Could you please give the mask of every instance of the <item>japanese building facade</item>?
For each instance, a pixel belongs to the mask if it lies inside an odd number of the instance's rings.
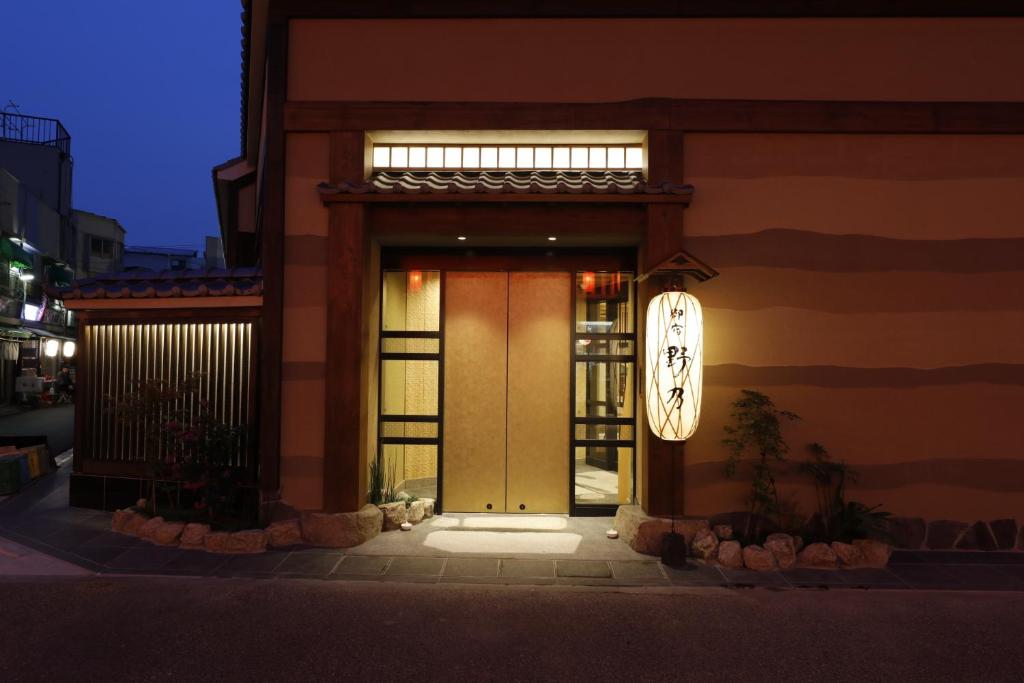
[[[323,2],[253,2],[244,4],[243,154],[213,170],[228,266],[259,264],[264,273],[260,378],[260,476],[265,498],[306,510],[348,511],[366,503],[369,466],[378,451],[406,490],[438,499],[441,510],[589,514],[636,502],[652,513],[710,514],[744,508],[748,483],[724,477],[723,428],[741,388],[758,389],[803,418],[786,429],[795,460],[804,443],[819,442],[861,473],[853,495],[900,515],[973,520],[1015,515],[1024,507],[1024,457],[1014,418],[1024,400],[1024,82],[1007,76],[1024,68],[1024,18],[939,16],[946,2],[918,17],[784,16],[697,16],[687,3],[649,3],[634,13],[606,3],[545,3],[546,10],[463,10],[464,3],[410,3],[402,10],[377,10]],[[685,282],[704,309],[704,377],[699,429],[682,447],[651,436],[644,409],[646,303],[669,282],[658,271],[681,252],[702,276]],[[810,489],[784,478],[779,484],[804,499]]]

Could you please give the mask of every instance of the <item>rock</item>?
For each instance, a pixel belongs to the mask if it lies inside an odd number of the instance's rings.
[[[991,530],[999,550],[1013,550],[1018,531],[1017,522],[1013,519],[1000,519],[989,522],[989,526]]]
[[[731,525],[727,524],[718,524],[713,527],[714,534],[720,541],[729,540],[733,538],[733,529]]]
[[[136,501],[135,507],[140,510],[145,510],[148,505],[148,500],[145,498],[141,498]]]
[[[798,555],[804,548],[804,539],[800,536],[793,536],[794,548]]]
[[[377,506],[368,504],[356,512],[332,513],[304,512],[301,517],[302,536],[306,543],[324,547],[354,547],[378,535],[382,530],[384,514]]]
[[[158,545],[172,546],[177,545],[180,537],[185,527],[185,523],[169,522],[164,522],[154,531],[151,540]]]
[[[401,524],[408,520],[407,510],[404,501],[388,503],[379,506],[384,516],[384,521],[383,530],[391,530],[400,528]]]
[[[927,529],[926,521],[922,518],[900,517],[890,517],[887,521],[887,530],[895,546],[900,548],[917,550],[921,548],[925,540]]]
[[[710,526],[727,525],[732,527],[735,536],[743,538],[749,535],[754,537],[764,534],[773,533],[779,531],[776,524],[769,518],[746,511],[737,511],[714,515],[709,520]]]
[[[788,569],[793,568],[796,564],[796,550],[793,537],[787,534],[781,533],[773,533],[768,536],[764,544],[764,549],[768,550],[774,557],[774,558],[780,569]]]
[[[195,523],[191,523],[185,525],[180,537],[179,544],[181,548],[188,549],[202,548],[205,544],[205,536],[210,533],[210,526],[206,524]]]
[[[951,520],[935,520],[928,524],[926,536],[926,548],[934,550],[953,549],[962,534],[968,527],[967,523]]]
[[[288,547],[302,544],[302,533],[300,521],[296,518],[271,523],[266,529],[268,547]]]
[[[862,566],[864,562],[864,558],[861,549],[853,545],[841,542],[833,542],[830,547],[836,555],[842,567],[855,567]]]
[[[164,517],[159,516],[148,519],[142,526],[137,535],[141,538],[147,540],[153,540],[155,534],[158,529],[164,522]]]
[[[657,556],[661,555],[663,537],[672,531],[672,519],[648,516],[639,505],[618,506],[613,527],[620,533],[620,537],[634,550],[641,553]],[[684,536],[687,545],[692,543],[698,530],[709,528],[707,519],[684,518],[676,520],[676,532]]]
[[[129,509],[124,510],[116,510],[114,511],[111,523],[111,530],[115,532],[122,532],[129,519],[137,513]]]
[[[886,568],[893,549],[891,545],[880,541],[868,539],[861,539],[859,540],[854,540],[853,545],[855,549],[859,550],[863,559],[862,566],[874,568]]]
[[[424,518],[432,518],[434,515],[435,503],[434,499],[425,498],[420,500],[422,501],[424,506]]]
[[[240,531],[228,534],[224,548],[224,552],[239,554],[248,554],[265,552],[267,544],[267,536],[265,530],[250,530]]]
[[[139,536],[144,525],[148,522],[149,518],[144,515],[132,511],[125,522],[122,529],[122,533],[135,536]]]
[[[798,553],[797,558],[797,566],[810,568],[833,569],[838,566],[838,559],[836,554],[828,544],[824,543],[812,543]]]
[[[209,552],[221,553],[226,552],[226,547],[230,534],[226,532],[212,532],[205,535],[204,542],[205,549]]]
[[[747,568],[756,571],[772,571],[777,569],[777,564],[774,554],[770,551],[758,545],[751,545],[743,548],[742,552],[742,556],[744,564]]]
[[[987,524],[983,521],[978,521],[965,530],[957,542],[954,548],[964,550],[975,550],[992,551],[997,549],[998,545]]]
[[[716,559],[718,550],[719,542],[716,534],[707,528],[697,531],[691,546],[692,553],[697,557],[704,560],[712,560]]]
[[[407,521],[413,524],[419,523],[424,518],[425,514],[423,501],[417,500],[410,503],[407,509]]]
[[[717,561],[722,566],[727,568],[738,569],[743,567],[743,555],[741,546],[739,542],[734,540],[728,540],[720,543],[718,549]]]

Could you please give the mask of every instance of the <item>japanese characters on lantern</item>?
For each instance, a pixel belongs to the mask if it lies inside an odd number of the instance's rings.
[[[702,384],[703,336],[702,314],[699,301],[690,294],[680,291],[668,291],[655,296],[648,306],[646,322],[646,398],[648,422],[653,433],[661,439],[673,441],[684,441],[692,436],[697,427],[700,413]]]

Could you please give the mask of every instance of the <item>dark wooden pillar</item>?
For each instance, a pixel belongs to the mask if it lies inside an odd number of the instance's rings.
[[[327,340],[324,473],[323,504],[325,512],[358,510],[363,494],[360,481],[363,380],[361,373],[364,349],[364,285],[367,265],[368,235],[365,206],[360,203],[339,203],[330,206],[327,248]],[[331,134],[331,183],[362,180],[364,164],[364,135],[362,131],[338,131]]]
[[[664,441],[653,435],[647,426],[645,414],[641,425],[645,438],[643,477],[644,508],[650,515],[684,515],[684,444]],[[647,204],[647,222],[643,254],[643,270],[647,270],[673,255],[683,247],[683,232],[684,206],[679,204],[653,204]],[[684,137],[681,130],[651,130],[648,136],[648,181],[654,183],[669,182],[684,183]],[[658,277],[647,278],[640,288],[637,304],[644,314],[651,298],[661,290],[662,282]]]

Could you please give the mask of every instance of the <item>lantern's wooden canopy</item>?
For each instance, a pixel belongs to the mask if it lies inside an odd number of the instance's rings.
[[[653,275],[669,276],[674,274],[690,276],[700,282],[706,281],[718,276],[719,272],[688,252],[680,250],[670,257],[652,267],[637,278],[637,282],[641,282]]]

